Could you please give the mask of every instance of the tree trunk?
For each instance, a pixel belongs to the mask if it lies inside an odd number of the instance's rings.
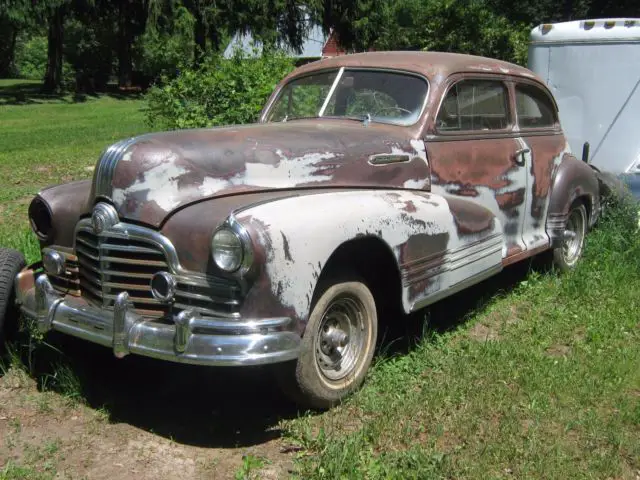
[[[118,35],[118,66],[119,88],[128,88],[132,86],[132,45],[134,40],[133,36],[131,20],[130,16],[135,13],[130,10],[130,0],[123,0],[119,2]]]
[[[197,7],[194,14],[195,19],[194,34],[194,67],[199,67],[203,61],[206,51],[206,46],[207,30],[205,22],[201,12]]]
[[[9,22],[9,21],[0,23],[0,28],[2,31],[0,39],[0,78],[4,78],[9,77],[12,73],[12,67],[14,60],[18,29]]]
[[[211,41],[211,45],[212,49],[215,53],[222,53],[220,52],[221,44],[221,36],[217,26],[210,26],[209,31],[209,37]]]
[[[62,84],[63,45],[64,27],[64,7],[61,6],[54,9],[48,20],[48,54],[47,67],[44,81],[43,90],[49,93],[59,90]]]

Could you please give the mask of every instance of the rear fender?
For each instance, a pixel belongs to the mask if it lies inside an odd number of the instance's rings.
[[[598,180],[594,171],[588,164],[577,159],[572,154],[565,154],[555,173],[552,184],[546,227],[553,248],[560,246],[563,238],[563,234],[571,205],[579,198],[585,202],[589,213],[589,227],[593,226],[597,220],[600,209],[600,200]]]

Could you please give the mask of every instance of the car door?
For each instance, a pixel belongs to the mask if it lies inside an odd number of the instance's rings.
[[[433,192],[457,197],[480,204],[491,211],[501,222],[504,234],[503,258],[514,256],[524,251],[526,247],[523,237],[524,217],[526,208],[527,172],[523,153],[526,148],[520,139],[514,135],[514,121],[513,108],[506,77],[486,75],[453,77],[449,82],[436,117],[433,131],[425,139],[427,154],[431,167],[431,187]]]
[[[559,123],[558,114],[555,104],[550,95],[537,83],[526,80],[515,80],[512,85],[515,100],[516,124],[519,135],[517,139],[522,146],[527,175],[527,201],[524,218],[523,237],[526,248],[530,251],[548,246],[549,240],[545,227],[552,179],[555,171],[567,149],[566,141]]]

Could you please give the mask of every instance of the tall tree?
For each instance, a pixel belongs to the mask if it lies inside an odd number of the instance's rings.
[[[362,51],[372,47],[385,32],[395,27],[397,19],[393,19],[393,9],[406,4],[407,0],[319,0],[313,4],[315,19],[319,21],[326,32],[333,31],[341,46],[349,50]],[[420,3],[420,0],[416,0],[411,3]]]
[[[15,56],[18,35],[21,29],[25,28],[30,23],[31,7],[30,3],[26,0],[14,0],[0,3],[0,78],[8,76],[12,73],[12,68]]]
[[[70,3],[66,0],[50,0],[44,7],[44,13],[47,19],[48,31],[48,41],[47,64],[43,87],[44,92],[53,92],[59,90],[62,84],[63,49],[64,41],[64,22]]]
[[[132,87],[133,62],[132,47],[137,37],[144,33],[146,27],[150,9],[156,7],[160,2],[160,0],[117,0],[118,18],[118,78],[120,87]]]
[[[201,63],[207,51],[207,43],[215,54],[220,53],[225,39],[236,33],[250,34],[267,45],[285,44],[297,50],[301,48],[308,25],[305,19],[312,10],[307,6],[312,2],[300,0],[184,0],[184,4],[192,14],[195,20],[194,27],[195,52],[194,59],[195,67]]]

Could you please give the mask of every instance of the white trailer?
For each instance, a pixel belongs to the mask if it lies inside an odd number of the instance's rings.
[[[640,19],[623,18],[574,21],[540,25],[531,31],[528,60],[529,68],[542,77],[552,91],[558,103],[561,122],[573,152],[578,156],[582,155],[584,144],[589,143],[588,161],[597,169],[620,176],[631,188],[635,195],[640,198]]]

